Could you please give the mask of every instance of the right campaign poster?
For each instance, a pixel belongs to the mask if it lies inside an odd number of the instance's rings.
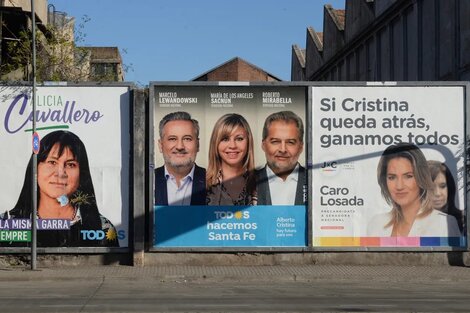
[[[466,226],[464,170],[465,162],[465,137],[464,86],[459,86],[326,86],[312,88],[312,149],[312,177],[311,200],[313,247],[466,247]]]

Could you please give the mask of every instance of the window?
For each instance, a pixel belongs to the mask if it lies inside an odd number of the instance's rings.
[[[118,77],[117,76],[117,68],[116,64],[112,63],[93,63],[91,66],[93,79],[98,80],[102,80],[117,81]]]

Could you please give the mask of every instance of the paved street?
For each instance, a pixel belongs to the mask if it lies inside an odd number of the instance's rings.
[[[445,266],[434,267],[392,266],[310,266],[235,266],[231,267],[173,266],[136,268],[124,266],[43,269],[33,272],[28,270],[5,268],[0,270],[0,294],[1,312],[186,312],[190,311],[201,312],[328,312],[332,311],[347,312],[468,312],[470,308],[470,268]]]

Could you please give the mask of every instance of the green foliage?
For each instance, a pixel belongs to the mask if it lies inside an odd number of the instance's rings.
[[[36,77],[37,81],[78,81],[87,80],[88,73],[86,68],[87,52],[85,48],[77,47],[70,35],[66,32],[53,27],[48,27],[45,33],[36,30]],[[23,80],[30,80],[32,73],[32,32],[29,30],[21,30],[17,36],[16,40],[8,42],[6,47],[7,59],[0,67],[0,74],[3,76],[14,71],[22,73]]]
[[[89,49],[76,45],[84,42],[86,35],[84,31],[85,24],[91,20],[85,15],[77,26],[73,29],[73,23],[67,23],[60,27],[48,26],[44,29],[36,31],[36,78],[37,82],[50,81],[115,81],[118,76],[117,70],[108,68],[98,71],[90,68],[90,53]],[[6,56],[2,61],[0,68],[0,76],[2,80],[32,80],[32,31],[26,29],[19,32],[14,39],[8,42],[6,46]],[[132,66],[123,65],[124,73],[132,69]]]

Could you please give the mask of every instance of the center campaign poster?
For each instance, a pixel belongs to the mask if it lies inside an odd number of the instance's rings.
[[[37,86],[34,113],[31,87],[17,86],[2,86],[0,90],[0,116],[1,120],[0,143],[2,150],[0,157],[0,169],[3,174],[0,184],[0,252],[3,247],[29,247],[31,243],[31,227],[33,180],[33,149],[37,154],[37,248],[57,248],[88,247],[93,248],[128,247],[129,191],[129,151],[130,145],[129,124],[130,102],[128,86]],[[33,113],[36,121],[35,134],[33,134]]]
[[[465,137],[464,86],[347,86],[311,88],[313,102],[312,111],[312,231],[313,247],[466,247],[465,177]]]
[[[306,126],[306,87],[278,86],[160,85],[152,85],[154,154],[153,189],[154,212],[153,217],[153,248],[196,247],[305,247],[307,243],[307,221]],[[268,120],[268,126],[263,133],[264,123]]]

